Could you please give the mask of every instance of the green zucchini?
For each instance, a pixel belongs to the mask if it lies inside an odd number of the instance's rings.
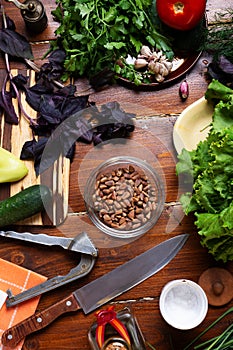
[[[0,201],[0,227],[12,224],[16,222],[30,217],[37,213],[38,213],[44,210],[44,204],[49,203],[52,198],[51,190],[47,186],[43,185],[33,185],[4,200]]]

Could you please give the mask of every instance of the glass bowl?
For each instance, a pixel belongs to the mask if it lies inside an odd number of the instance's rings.
[[[99,230],[109,235],[120,238],[129,238],[136,237],[145,233],[154,226],[161,214],[164,206],[165,196],[164,183],[156,170],[146,162],[140,159],[132,157],[125,157],[121,156],[108,159],[99,165],[90,175],[85,186],[84,197],[85,203],[89,217]]]

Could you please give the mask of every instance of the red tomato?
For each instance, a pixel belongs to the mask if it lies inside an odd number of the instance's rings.
[[[168,26],[175,29],[179,30],[184,31],[192,29],[200,22],[204,15],[205,11],[206,4],[206,0],[156,0],[156,7],[157,13],[162,22],[163,22]]]

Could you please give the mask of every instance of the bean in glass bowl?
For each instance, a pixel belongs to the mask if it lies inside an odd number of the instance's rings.
[[[137,158],[131,157],[114,157],[100,164],[90,175],[85,187],[84,198],[88,214],[93,223],[103,232],[109,235],[121,238],[128,238],[140,236],[145,233],[155,225],[160,216],[164,206],[165,196],[164,184],[161,177],[155,169],[147,162]]]

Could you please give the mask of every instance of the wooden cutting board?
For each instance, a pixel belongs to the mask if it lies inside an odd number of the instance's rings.
[[[45,172],[36,178],[33,161],[25,161],[25,164],[29,170],[28,175],[23,179],[15,183],[0,184],[0,201],[19,192],[23,189],[36,184],[40,184],[47,185],[52,190],[53,196],[53,203],[50,208],[46,208],[46,212],[34,215],[34,216],[23,221],[19,222],[19,224],[30,225],[43,225],[56,226],[62,223],[66,217],[68,212],[69,172],[70,174],[70,161],[66,158],[61,157]],[[32,132],[26,119],[20,113],[17,101],[15,99],[14,106],[19,118],[19,125],[11,125],[4,122],[4,115],[0,115],[0,146],[15,154],[19,158],[23,144],[27,141],[32,140]],[[21,94],[21,101],[24,108],[32,118],[36,118],[36,112],[26,103],[24,94]],[[30,78],[30,85],[34,85],[35,81],[35,77],[34,72],[28,70],[27,74]],[[18,74],[18,70],[12,70],[13,77]]]

